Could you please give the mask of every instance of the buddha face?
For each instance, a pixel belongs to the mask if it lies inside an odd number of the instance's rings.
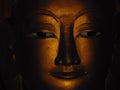
[[[88,3],[83,2],[79,0],[48,0],[44,1],[40,0],[34,3],[28,3],[27,11],[22,22],[19,34],[20,36],[18,39],[16,47],[16,58],[19,64],[20,72],[23,78],[24,83],[29,90],[44,90],[45,87],[48,90],[99,90],[95,88],[98,87],[103,90],[105,77],[107,68],[106,62],[110,61],[110,58],[107,56],[110,56],[109,49],[110,44],[106,38],[105,28],[101,21],[102,17],[100,13],[99,15],[96,7],[91,7],[92,5],[88,5]],[[93,5],[94,6],[94,2]]]

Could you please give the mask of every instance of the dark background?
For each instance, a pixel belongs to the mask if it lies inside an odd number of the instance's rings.
[[[9,70],[8,72],[11,72],[12,70],[13,69],[9,67],[9,64],[3,63],[2,59],[3,54],[5,55],[9,55],[7,53],[3,52],[4,51],[8,49],[4,47],[9,47],[5,45],[7,45],[7,43],[9,43],[9,39],[6,40],[6,35],[8,38],[7,34],[8,35],[6,30],[9,29],[9,23],[8,21],[11,16],[12,10],[17,0],[0,0],[0,90],[20,90],[20,86],[21,88],[19,81],[16,79],[19,77],[10,78],[12,79],[8,78],[10,79],[5,78],[4,79],[4,74],[6,74],[7,70]],[[114,27],[117,31],[116,40],[115,39],[116,47],[114,51],[114,58],[115,56],[113,63],[112,61],[110,72],[107,79],[106,78],[107,88],[108,86],[107,90],[120,90],[120,32],[119,34],[120,27],[119,22],[120,24],[120,0],[115,0],[115,9],[114,24],[113,22],[114,26]],[[7,74],[10,76],[11,76],[11,73]],[[6,68],[6,66],[10,68],[8,69]],[[4,42],[5,40],[8,42]],[[6,72],[4,72],[5,70]],[[1,73],[5,73],[3,74]]]

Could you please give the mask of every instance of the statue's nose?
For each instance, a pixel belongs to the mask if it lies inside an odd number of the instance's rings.
[[[79,65],[80,63],[80,57],[78,55],[76,47],[74,38],[73,37],[73,33],[71,32],[67,33],[69,32],[63,33],[65,32],[61,32],[60,38],[59,51],[57,56],[55,60],[55,64],[58,65],[63,65],[67,66],[72,65]]]

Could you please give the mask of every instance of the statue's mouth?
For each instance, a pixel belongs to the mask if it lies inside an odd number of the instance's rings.
[[[59,66],[50,71],[50,74],[54,77],[62,79],[69,79],[67,80],[79,78],[85,76],[86,76],[87,72],[82,68],[78,66]]]

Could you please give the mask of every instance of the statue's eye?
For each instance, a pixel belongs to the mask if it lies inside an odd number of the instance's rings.
[[[85,30],[85,31],[80,32],[78,36],[81,37],[87,38],[99,36],[101,35],[101,33],[96,31],[88,30],[90,31]]]
[[[55,38],[56,37],[55,34],[54,34],[50,32],[34,32],[36,33],[32,33],[28,35],[27,36],[27,37],[35,39],[42,39],[51,38]]]

